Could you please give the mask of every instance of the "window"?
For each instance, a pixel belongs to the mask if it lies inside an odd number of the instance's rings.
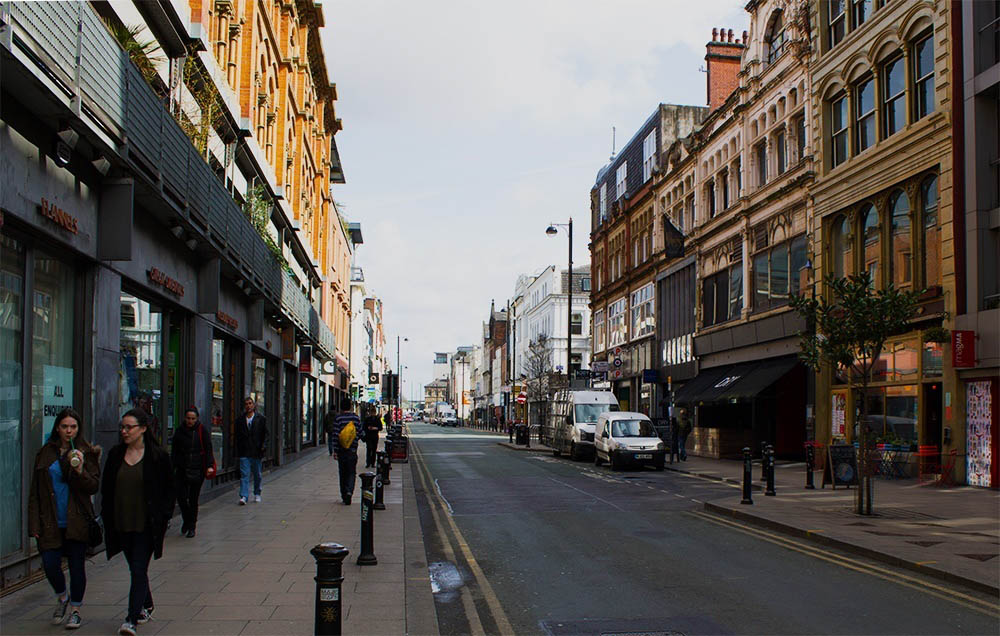
[[[875,99],[873,79],[870,77],[858,83],[855,90],[856,100],[855,104],[856,114],[856,124],[857,138],[856,143],[857,151],[860,152],[874,145],[876,139],[875,120]]]
[[[743,302],[742,287],[742,262],[737,263],[702,280],[702,294],[703,326],[707,327],[725,322],[739,317],[742,311]]]
[[[914,44],[914,78],[913,82],[915,91],[914,111],[914,120],[919,119],[934,111],[935,107],[934,96],[934,62],[933,58],[934,50],[932,34]]]
[[[730,205],[729,182],[729,176],[727,172],[723,172],[720,177],[720,180],[722,192],[722,210],[728,209]]]
[[[627,162],[623,162],[622,165],[617,168],[616,173],[616,200],[621,198],[626,192],[627,166]]]
[[[636,339],[653,333],[655,329],[653,282],[633,292],[631,296],[632,339]]]
[[[710,218],[714,218],[716,211],[715,186],[715,180],[710,180],[706,186],[706,199]]]
[[[797,151],[797,160],[800,161],[806,156],[806,146],[807,138],[806,134],[805,117],[801,116],[795,120],[794,125],[796,133]]]
[[[736,180],[736,187],[735,194],[737,197],[741,196],[742,191],[743,187],[742,182],[742,168],[741,157],[737,157],[734,162],[733,166],[733,170]]]
[[[883,80],[883,107],[884,137],[889,137],[902,129],[906,122],[905,107],[905,85],[904,62],[903,58],[898,58],[884,65],[882,74]]]
[[[872,0],[852,0],[853,8],[853,28],[857,28],[867,21],[871,15],[872,9]]]
[[[900,189],[890,197],[891,221],[890,254],[890,280],[898,288],[910,287],[912,283],[912,234],[909,214],[910,208],[907,195]]]
[[[845,0],[828,0],[828,37],[829,47],[832,48],[842,41],[846,31]]]
[[[801,272],[807,260],[807,244],[805,236],[800,236],[788,241],[783,242],[756,254],[753,259],[754,279],[754,312],[764,311],[786,305],[793,295],[801,293]]]
[[[849,219],[843,215],[834,220],[832,231],[833,237],[832,266],[832,271],[835,277],[840,278],[852,274],[854,270],[853,265],[853,237]]]
[[[864,268],[870,275],[873,286],[878,287],[879,283],[878,277],[879,273],[878,267],[881,254],[881,235],[878,212],[871,204],[866,204],[862,210],[860,216],[862,224],[862,232]]]
[[[627,338],[626,314],[627,299],[623,297],[608,306],[607,313],[608,347],[624,344]]]
[[[783,22],[782,15],[779,11],[775,16],[766,38],[767,44],[767,63],[770,64],[777,60],[784,52],[785,40],[785,28]]]
[[[689,200],[689,210],[690,208],[689,216],[690,222],[689,226],[692,230],[696,224],[696,198],[692,196]]]
[[[602,223],[607,220],[607,191],[606,182],[601,184],[599,196],[599,222]]]
[[[571,316],[571,320],[570,331],[571,335],[582,335],[583,331],[583,318],[582,314],[578,313],[573,313]]]
[[[643,184],[651,178],[653,169],[655,162],[655,130],[648,134],[643,143]]]
[[[775,136],[775,143],[777,159],[777,174],[783,174],[786,170],[787,165],[786,154],[786,134],[783,127]]]
[[[835,167],[843,163],[848,157],[849,150],[848,145],[848,104],[846,95],[840,95],[831,102],[831,167]]]
[[[921,190],[922,220],[923,226],[924,248],[921,260],[922,266],[922,283],[926,288],[941,284],[941,230],[938,224],[938,189],[936,176],[931,176],[922,183]]]
[[[767,183],[767,148],[765,142],[760,142],[754,149],[756,162],[758,187],[761,187]]]
[[[599,310],[594,312],[593,317],[593,350],[595,353],[603,351],[605,347],[606,332],[605,323],[605,314],[604,310]]]
[[[585,277],[581,279],[581,291],[591,291],[591,278]]]

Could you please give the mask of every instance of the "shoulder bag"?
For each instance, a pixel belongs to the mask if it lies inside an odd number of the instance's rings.
[[[82,513],[87,521],[88,530],[87,545],[91,548],[95,548],[103,543],[104,539],[104,533],[101,521],[90,512],[90,507],[86,505],[86,501],[81,498],[78,492],[74,491],[76,497]]]

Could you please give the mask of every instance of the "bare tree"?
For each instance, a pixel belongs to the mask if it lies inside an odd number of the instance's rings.
[[[547,398],[550,386],[550,377],[553,371],[552,360],[551,343],[547,335],[543,333],[530,343],[528,353],[525,360],[525,372],[526,376],[527,396],[529,402],[541,401]]]

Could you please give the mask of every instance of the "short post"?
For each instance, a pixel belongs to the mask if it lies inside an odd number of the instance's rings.
[[[761,470],[760,481],[766,481],[767,475],[767,442],[761,441]]]
[[[384,451],[377,451],[377,459],[376,463],[378,472],[379,470],[382,474],[382,481],[383,485],[388,485],[391,483],[389,474],[391,469],[391,462],[389,461],[388,452]]]
[[[530,448],[531,427],[526,424],[524,424],[525,432],[525,438],[526,448]]]
[[[807,445],[806,480],[806,484],[805,489],[815,489],[814,482],[814,472],[815,448],[813,443],[808,443]]]
[[[753,503],[751,492],[752,470],[752,465],[751,452],[749,447],[744,447],[743,450],[744,460],[743,483],[743,491],[741,503],[742,504],[752,505]]]
[[[775,476],[774,472],[775,468],[774,449],[772,445],[768,445],[766,454],[767,476],[765,496],[776,496],[775,485]]]
[[[508,423],[509,443],[513,443],[514,441],[514,427],[512,423]]]
[[[364,472],[360,476],[362,482],[361,517],[361,550],[356,563],[362,566],[377,565],[378,561],[374,553],[374,527],[374,511],[373,507],[374,501],[373,483],[375,476],[373,472]]]
[[[339,636],[342,632],[342,611],[341,589],[344,578],[342,574],[342,563],[350,551],[338,543],[320,543],[310,550],[316,561],[316,584],[314,630],[315,635],[334,635]]]
[[[376,510],[385,510],[383,484],[382,471],[377,469],[375,472],[375,483],[373,509]]]

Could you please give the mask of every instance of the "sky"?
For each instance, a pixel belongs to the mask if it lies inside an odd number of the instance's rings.
[[[401,0],[327,0],[323,4],[326,27],[320,30],[330,78],[337,86],[336,112],[344,128],[335,136],[347,183],[334,187],[334,196],[348,220],[361,223],[364,242],[356,251],[356,265],[364,269],[368,293],[383,299],[388,356],[395,365],[397,335],[407,339],[401,346],[404,397],[422,399],[424,384],[432,380],[433,354],[480,342],[491,301],[505,307],[520,273],[536,273],[551,264],[566,268],[567,236],[546,236],[548,223],[574,221],[574,267],[589,262],[589,194],[597,174],[611,156],[613,126],[619,151],[660,103],[706,105],[705,48],[713,27],[744,31],[750,23],[742,0],[505,1],[429,0],[414,3]]]

